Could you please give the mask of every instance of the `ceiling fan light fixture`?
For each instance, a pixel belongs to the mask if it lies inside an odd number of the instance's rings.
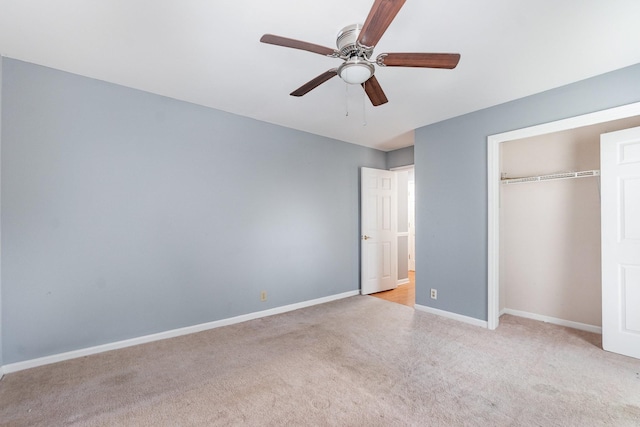
[[[349,84],[362,84],[371,78],[374,73],[374,65],[358,57],[354,57],[349,59],[339,66],[337,71],[340,78]]]
[[[299,97],[304,95],[337,75],[348,84],[361,85],[374,106],[385,104],[388,100],[377,79],[374,75],[376,65],[383,67],[407,67],[452,69],[456,67],[460,59],[460,54],[442,53],[409,52],[405,53],[383,53],[378,55],[375,60],[371,60],[375,48],[382,36],[407,0],[375,0],[363,25],[353,24],[345,27],[338,33],[336,41],[336,49],[271,34],[265,34],[261,37],[260,42],[311,52],[336,59],[340,59],[344,61],[339,67],[329,69],[290,93],[291,96]]]

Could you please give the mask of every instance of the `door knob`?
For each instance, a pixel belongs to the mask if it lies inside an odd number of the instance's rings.
[[[363,240],[367,240],[371,238],[370,236],[365,235],[363,236],[362,237]]]

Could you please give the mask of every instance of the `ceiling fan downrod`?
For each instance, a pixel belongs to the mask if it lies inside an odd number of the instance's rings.
[[[358,43],[358,38],[363,27],[361,24],[354,24],[343,28],[338,34],[336,44],[340,54],[345,60],[337,69],[338,76],[344,81],[349,84],[361,84],[365,82],[374,75],[375,69],[373,62],[369,60],[374,48],[368,48],[363,46]]]

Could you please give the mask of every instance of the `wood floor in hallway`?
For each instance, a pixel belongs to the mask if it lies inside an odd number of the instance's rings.
[[[396,289],[370,294],[372,296],[393,302],[409,306],[414,308],[415,302],[415,271],[409,271],[409,283],[398,286]]]

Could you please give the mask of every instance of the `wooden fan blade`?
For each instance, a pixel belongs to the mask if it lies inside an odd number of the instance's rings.
[[[358,42],[362,45],[368,47],[374,47],[378,42],[397,14],[404,4],[406,0],[376,0],[371,9],[358,38]]]
[[[378,106],[384,104],[388,102],[388,100],[380,85],[375,76],[372,76],[371,78],[362,84],[363,87],[370,100],[374,106]]]
[[[332,69],[327,71],[308,82],[298,88],[289,95],[299,97],[304,95],[315,88],[334,77],[337,75],[337,69]]]
[[[460,54],[442,53],[386,53],[378,56],[377,59],[378,64],[385,66],[418,67],[452,69],[456,67],[460,59]]]
[[[261,37],[260,41],[264,43],[297,49],[303,50],[328,56],[336,56],[339,54],[336,50],[326,47],[302,41],[269,34],[266,34]]]

